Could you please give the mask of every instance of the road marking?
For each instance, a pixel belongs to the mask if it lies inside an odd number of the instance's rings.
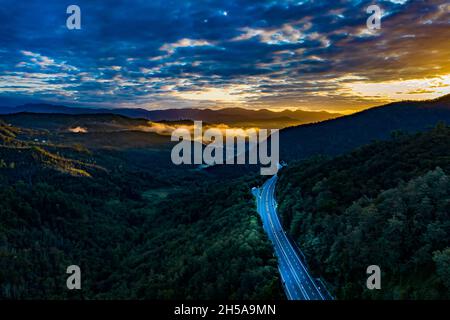
[[[281,240],[280,239],[277,232],[274,232],[276,243],[281,250],[285,258],[287,263],[290,267],[289,271],[291,271],[291,273],[299,286],[302,293],[302,294],[306,300],[310,300],[310,298],[308,294],[304,288],[303,285],[298,277],[292,264],[288,257]],[[268,218],[272,227],[272,230],[276,230],[274,225],[273,223],[272,216],[270,213],[269,204],[269,200],[266,200],[266,209],[268,212]],[[273,177],[268,183],[269,183],[269,185],[268,189],[270,190],[270,189]],[[266,193],[269,195],[268,191]]]
[[[277,179],[276,175],[265,183],[262,188],[259,199],[260,201],[257,201],[258,209],[262,208],[263,211],[258,210],[262,219],[265,224],[270,224],[273,232],[270,232],[270,229],[266,231],[274,244],[276,249],[275,252],[281,253],[280,258],[284,257],[286,261],[285,265],[287,271],[286,276],[291,280],[289,276],[290,274],[299,286],[299,288],[304,298],[309,299],[310,298],[298,276],[294,265],[304,270],[301,273],[301,278],[306,281],[306,285],[314,296],[319,295],[321,299],[325,300],[325,299],[307,271],[305,267],[295,251],[292,245],[283,230],[276,211],[275,201],[273,195],[275,191],[275,183]],[[270,203],[272,204],[273,214],[276,223],[279,228],[276,228],[272,217],[272,211],[270,211]],[[285,278],[281,268],[279,268],[282,278]],[[286,279],[285,280],[285,286],[288,291],[288,287]],[[283,233],[281,240],[278,232]],[[280,267],[284,264],[282,259],[280,262]],[[308,277],[309,283],[304,275],[305,272]],[[311,283],[314,285],[315,291],[311,288]],[[264,207],[265,207],[266,211],[266,218],[264,214]],[[293,266],[290,258],[293,258],[294,264]],[[265,192],[268,196],[263,196]],[[262,201],[265,206],[259,202]],[[290,291],[288,295],[292,296]],[[288,282],[292,284],[292,280]],[[295,287],[293,291],[297,291]]]

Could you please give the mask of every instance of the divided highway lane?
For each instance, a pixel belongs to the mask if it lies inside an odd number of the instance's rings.
[[[283,230],[276,209],[276,204],[274,195],[276,183],[278,177],[275,175],[265,183],[256,195],[258,211],[262,219],[265,230],[274,246],[275,252],[278,259],[279,269],[283,282],[285,291],[289,300],[326,300],[326,296],[319,288],[308,272],[304,264]]]

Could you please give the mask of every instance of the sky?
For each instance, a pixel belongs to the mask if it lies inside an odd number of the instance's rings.
[[[88,107],[124,107],[153,109],[245,107],[250,108],[322,110],[349,113],[373,106],[404,99],[419,100],[433,98],[450,93],[450,4],[444,0],[339,1],[263,0],[196,0],[192,1],[164,0],[41,0],[0,0],[0,105],[15,105],[31,102],[45,102]],[[66,25],[68,6],[74,4],[81,8],[81,30],[69,30]],[[366,23],[371,14],[365,11],[370,4],[377,4],[382,10],[380,30],[369,30]]]

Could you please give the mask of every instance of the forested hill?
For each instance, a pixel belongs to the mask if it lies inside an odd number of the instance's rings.
[[[171,166],[166,149],[149,147],[142,136],[135,136],[136,141],[119,149],[87,148],[82,145],[74,146],[71,140],[57,132],[15,127],[11,123],[0,122],[0,299],[261,299],[283,299],[282,290],[271,246],[259,222],[250,188],[258,183],[245,179],[227,182],[210,178],[205,173]],[[80,265],[82,277],[82,290],[69,291],[66,287],[66,268],[71,265]],[[122,142],[130,137],[127,132],[117,132]]]
[[[400,131],[407,132],[417,132],[434,127],[440,120],[450,124],[450,94],[434,100],[424,101],[404,101],[370,109],[351,115],[318,123],[286,128],[280,132],[280,149],[281,159],[292,160],[304,159],[317,154],[330,155],[338,155],[375,140],[384,140],[389,138],[391,134],[396,134]]]
[[[410,136],[397,136],[394,140],[374,143],[358,149],[351,153],[330,160],[317,158],[298,163],[292,163],[281,172],[277,192],[283,222],[289,232],[303,249],[314,272],[324,277],[330,284],[338,298],[442,299],[450,297],[450,128],[441,124],[431,131]],[[380,265],[382,272],[382,290],[365,290],[366,268],[370,265]]]

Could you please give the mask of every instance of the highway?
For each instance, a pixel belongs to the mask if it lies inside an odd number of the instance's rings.
[[[264,228],[275,249],[275,254],[278,259],[278,265],[282,280],[284,289],[289,300],[327,300],[329,297],[324,289],[317,284],[310,275],[305,265],[282,228],[277,212],[275,197],[275,188],[278,177],[275,175],[253,194],[257,197],[257,209],[262,219]]]

